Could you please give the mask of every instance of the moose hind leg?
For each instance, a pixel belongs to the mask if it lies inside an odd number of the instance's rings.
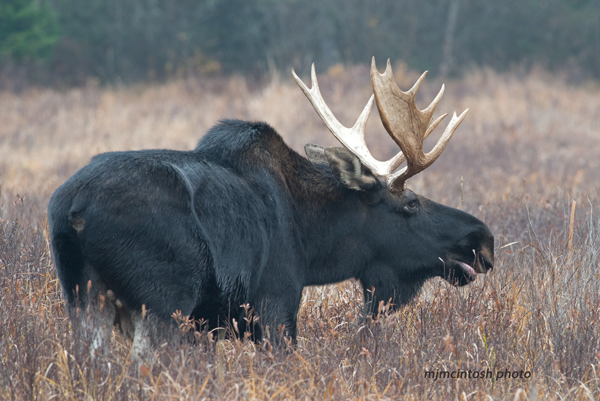
[[[67,309],[71,322],[74,334],[75,343],[79,345],[81,351],[88,350],[93,359],[100,354],[107,355],[110,347],[110,340],[116,312],[114,306],[107,296],[107,288],[91,264],[86,262],[74,290],[74,297],[67,305]]]
[[[131,353],[132,359],[139,362],[152,360],[152,356],[154,348],[151,339],[155,333],[151,333],[152,324],[148,321],[152,319],[152,316],[147,316],[145,309],[138,311],[131,310],[126,304],[115,296],[114,292],[108,289],[107,294],[109,302],[115,311],[114,320],[114,324],[119,328],[121,333],[127,338],[132,341]]]
[[[144,317],[141,313],[132,313],[132,321],[134,329],[134,334],[132,346],[132,358],[137,361],[145,361],[150,362],[154,360],[154,353],[155,347],[152,340],[156,333],[152,333],[153,323],[151,317]]]
[[[95,292],[89,291],[87,295],[87,306],[68,305],[68,310],[75,338],[75,343],[87,346],[90,354],[95,359],[99,354],[107,355],[110,348],[110,340],[116,313],[114,305],[110,302],[102,292]]]

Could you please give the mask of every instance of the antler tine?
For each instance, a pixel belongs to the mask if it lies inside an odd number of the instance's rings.
[[[429,71],[426,71],[422,73],[422,74],[410,90],[406,92],[408,94],[413,96],[414,97],[417,93],[428,72]],[[391,73],[393,78],[393,76],[390,59],[388,59],[386,67],[386,73],[389,67],[390,70],[390,75]],[[373,56],[373,60],[374,62],[374,58]]]
[[[434,121],[430,124],[426,132],[425,131],[424,139],[428,137],[431,132],[435,129],[448,114],[447,112],[439,117]]]
[[[447,114],[442,115],[432,122],[432,117],[443,95],[445,89],[444,85],[430,105],[425,110],[419,110],[416,105],[415,98],[417,92],[427,73],[423,73],[411,89],[407,92],[401,91],[396,84],[392,73],[390,60],[388,60],[385,72],[381,74],[377,71],[375,59],[372,58],[371,75],[376,100],[382,122],[390,135],[399,146],[406,157],[407,166],[401,170],[388,176],[388,186],[392,189],[402,189],[407,179],[425,169],[439,157],[458,126],[463,120],[466,115],[467,110],[457,117],[455,113],[444,133],[433,149],[427,155],[423,151],[423,140],[437,127]]]
[[[313,106],[315,110],[335,137],[350,151],[361,160],[362,163],[376,174],[386,176],[396,169],[405,159],[403,153],[399,152],[396,156],[389,160],[384,162],[375,159],[368,150],[364,137],[366,125],[374,99],[374,95],[372,95],[353,127],[349,128],[344,127],[335,117],[325,102],[320,92],[318,82],[316,76],[314,62],[311,68],[311,78],[312,88],[308,88],[292,68],[292,74],[295,81]]]
[[[469,110],[468,107],[461,115],[457,117],[456,112],[453,113],[453,116],[449,124],[435,146],[426,156],[427,160],[426,162],[428,166],[434,162],[441,154],[449,141],[460,124],[461,124]]]
[[[429,117],[430,121],[445,91],[445,86],[443,83],[439,92],[431,103],[427,108],[422,111],[425,116]],[[447,115],[447,112],[440,117],[430,124],[430,129],[427,130],[424,137],[425,139]]]

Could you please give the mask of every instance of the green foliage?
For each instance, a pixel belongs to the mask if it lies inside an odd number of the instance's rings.
[[[600,2],[584,0],[527,0],[505,0],[501,2],[472,0],[463,0],[464,12],[461,17],[462,28],[459,34],[460,50],[465,58],[478,65],[491,65],[498,69],[503,69],[515,64],[533,65],[538,64],[552,70],[575,67],[599,78],[598,64],[600,60],[598,49],[600,41]]]
[[[0,4],[0,55],[9,56],[17,60],[47,58],[58,38],[57,20],[55,12],[51,9],[46,1],[24,0],[3,0]]]
[[[159,79],[187,72],[199,73],[218,69],[218,65],[205,55],[204,49],[209,46],[206,39],[207,10],[211,8],[211,2],[190,0],[87,0],[83,2],[79,0],[56,0],[56,7],[60,16],[60,22],[64,35],[56,49],[55,56],[55,68],[63,75],[77,79],[78,75],[93,75],[105,81],[122,81],[126,82],[144,79]]]
[[[51,74],[73,84],[81,83],[91,76],[106,82],[129,82],[211,72],[238,73],[261,75],[275,71],[289,71],[290,67],[306,68],[314,61],[322,70],[336,64],[366,63],[373,56],[380,60],[403,60],[413,68],[438,73],[459,74],[473,66],[490,66],[498,70],[519,66],[539,65],[549,70],[569,71],[572,76],[600,78],[600,3],[596,0],[374,0],[160,0],[5,0],[0,5],[0,53],[18,60],[48,56],[53,48]]]

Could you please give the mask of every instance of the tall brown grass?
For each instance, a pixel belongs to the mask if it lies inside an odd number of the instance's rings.
[[[19,95],[0,92],[0,400],[56,399],[286,399],[462,399],[600,399],[600,221],[597,216],[599,203],[600,88],[595,84],[575,88],[543,73],[502,75],[479,69],[463,80],[448,82],[440,112],[471,110],[441,158],[429,170],[410,180],[409,186],[433,200],[464,209],[488,223],[496,238],[496,269],[465,288],[455,289],[442,280],[432,280],[415,301],[397,313],[390,313],[366,325],[359,318],[362,300],[357,282],[305,289],[299,316],[299,342],[297,348],[279,352],[259,350],[255,344],[203,333],[198,344],[164,343],[154,364],[138,365],[131,362],[128,343],[115,332],[110,353],[94,361],[73,339],[49,250],[45,207],[53,190],[98,152],[151,148],[190,149],[214,122],[223,117],[263,120],[271,123],[298,152],[307,141],[333,146],[335,141],[289,78],[275,77],[267,87],[258,87],[241,78],[175,81],[164,85],[127,88],[88,88],[63,91],[36,89]],[[352,125],[370,95],[368,68],[355,67],[319,76],[323,94],[341,123]],[[389,157],[396,151],[374,111],[367,129],[368,142],[377,157]],[[426,379],[425,371],[457,371],[493,371],[494,379]],[[442,83],[433,79],[422,85],[420,105],[426,105]],[[403,89],[415,81],[416,73],[405,70],[396,77]],[[497,378],[505,370],[531,372],[531,378]],[[572,225],[570,220],[572,200],[578,201]],[[571,250],[568,245],[570,228],[574,228]]]

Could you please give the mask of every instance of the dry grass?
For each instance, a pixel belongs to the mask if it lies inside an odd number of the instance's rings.
[[[49,399],[343,399],[488,399],[600,399],[600,254],[599,185],[600,162],[596,152],[600,144],[600,90],[596,84],[574,88],[540,72],[526,76],[498,75],[483,69],[460,81],[449,82],[440,111],[472,109],[442,158],[409,184],[419,193],[451,206],[461,207],[485,221],[496,234],[496,265],[494,271],[466,288],[456,289],[434,279],[414,302],[401,311],[364,326],[360,322],[361,295],[356,282],[306,289],[299,315],[299,346],[293,351],[272,353],[257,350],[253,343],[234,340],[219,341],[211,335],[201,334],[199,346],[164,344],[154,365],[133,366],[128,355],[128,344],[115,333],[110,354],[94,362],[74,343],[48,247],[45,208],[51,192],[95,154],[106,151],[162,147],[188,150],[217,119],[228,117],[269,121],[299,152],[306,141],[330,145],[336,144],[290,79],[276,79],[266,88],[253,88],[241,78],[206,82],[195,80],[179,81],[160,86],[119,89],[86,88],[61,92],[38,89],[19,95],[0,92],[0,293],[0,399],[15,400]],[[370,94],[367,67],[355,67],[338,76],[334,70],[320,78],[323,94],[342,123],[352,125]],[[377,157],[389,156],[395,151],[374,113],[368,127],[368,141]],[[425,370],[493,370],[494,379],[425,379]],[[421,105],[433,98],[441,83],[433,80],[423,84]],[[531,378],[496,379],[498,371],[531,371]],[[572,250],[568,249],[571,201],[576,200]],[[408,71],[396,77],[406,87],[416,74]]]

